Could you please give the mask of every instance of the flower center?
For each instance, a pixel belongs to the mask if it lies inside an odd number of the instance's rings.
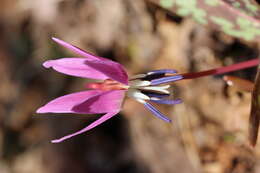
[[[124,90],[129,88],[129,86],[122,84],[114,80],[110,79],[107,79],[102,82],[92,83],[90,83],[86,84],[86,87],[92,89],[97,89],[105,91],[116,90]]]
[[[165,83],[167,83],[175,81],[180,80],[183,78],[181,75],[177,75],[175,70],[171,70],[165,69],[167,70],[156,70],[148,72],[145,74],[139,74],[134,76],[129,79],[129,84],[125,85],[116,81],[111,79],[107,79],[102,82],[92,83],[87,84],[86,87],[92,89],[97,89],[105,91],[116,90],[127,90],[127,96],[132,98],[142,103],[144,103],[148,100],[156,102],[165,102],[165,98],[171,95],[169,91],[170,85],[165,85]]]
[[[87,84],[86,87],[92,89],[97,89],[105,91],[116,90],[127,90],[127,96],[134,99],[142,104],[157,117],[167,122],[171,122],[171,120],[154,107],[150,102],[162,104],[168,104],[172,105],[181,103],[180,99],[169,99],[170,94],[169,90],[170,86],[165,84],[167,83],[183,79],[183,75],[178,75],[175,70],[171,70],[165,69],[167,70],[156,70],[148,72],[145,74],[139,74],[134,76],[129,79],[128,85],[123,84],[111,79],[104,80],[103,82],[91,83]]]

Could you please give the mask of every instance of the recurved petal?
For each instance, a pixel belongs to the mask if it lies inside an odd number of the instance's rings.
[[[108,60],[102,61],[104,60],[94,60],[90,61],[86,61],[85,63],[90,67],[91,67],[96,70],[101,72],[107,76],[111,79],[115,80],[119,82],[127,85],[128,83],[128,76],[123,66],[120,64],[116,62]]]
[[[67,74],[68,75],[86,78],[99,79],[104,80],[109,78],[110,77],[96,69],[95,68],[88,65],[87,61],[90,61],[85,58],[60,58],[62,59],[50,60],[49,60],[43,63],[43,66],[47,68],[53,67],[52,68],[55,70],[61,73]]]
[[[64,47],[81,56],[91,59],[100,59],[100,58],[89,53],[71,44],[57,38],[53,37],[52,36],[52,40]]]
[[[121,104],[124,97],[125,90],[106,91],[94,90],[88,90],[90,91],[86,91],[74,93],[59,97],[51,101],[42,107],[37,110],[37,113],[67,113],[88,114],[103,113],[112,112],[120,110]]]
[[[101,57],[95,56],[79,48],[68,43],[57,38],[55,38],[53,37],[52,39],[59,44],[69,49],[75,53],[84,57],[87,58],[87,59],[89,63],[85,63],[92,67],[98,71],[102,72],[105,75],[109,76],[110,78],[115,80],[124,84],[128,84],[128,76],[123,66],[120,64],[111,60]]]
[[[96,114],[109,112],[113,112],[117,111],[121,109],[121,105],[123,101],[125,94],[126,90],[114,90],[110,91],[107,91],[102,93],[102,94],[94,96],[79,104],[75,106],[74,106],[72,110],[76,113],[81,113]]]
[[[36,112],[39,113],[74,113],[74,111],[72,110],[74,106],[78,105],[91,98],[101,94],[105,92],[98,90],[90,90],[88,91],[84,91],[70,94],[59,97],[51,101],[37,110]]]
[[[50,142],[54,143],[58,143],[70,138],[83,133],[89,130],[90,130],[95,127],[101,124],[114,116],[119,112],[117,111],[115,112],[109,112],[104,115],[100,118],[92,123],[86,127],[79,131],[63,137],[59,139],[53,140]]]

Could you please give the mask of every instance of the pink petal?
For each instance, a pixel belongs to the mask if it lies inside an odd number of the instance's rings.
[[[67,48],[73,52],[81,56],[91,59],[99,59],[99,57],[93,55],[77,47],[66,42],[54,37],[52,37],[52,40],[66,48]]]
[[[120,110],[124,97],[126,90],[110,90],[112,91],[107,91],[95,96],[88,99],[82,103],[78,104],[79,105],[74,106],[72,110],[76,113],[86,113],[91,114],[100,113],[113,112],[117,110]]]
[[[84,91],[70,94],[59,97],[51,101],[37,110],[36,112],[39,113],[74,113],[73,110],[72,110],[75,105],[78,105],[82,103],[90,98],[100,94],[104,93],[104,91],[96,90],[90,90],[88,91]]]
[[[53,140],[50,142],[54,143],[58,143],[70,138],[83,133],[99,125],[116,115],[119,111],[115,111],[117,112],[109,112],[104,115],[100,118],[89,125],[81,130],[72,134],[65,136],[59,139]]]
[[[96,90],[88,90],[90,91],[86,91],[74,93],[57,98],[51,101],[42,107],[37,110],[37,113],[68,113],[89,114],[100,113],[113,112],[119,110],[120,110],[121,105],[124,95],[125,91],[123,90],[104,91]]]
[[[79,48],[78,47],[64,41],[54,37],[52,37],[53,42],[54,41],[60,45],[70,50],[76,54],[89,59],[94,60],[109,60],[109,59],[97,56],[94,55]]]
[[[95,60],[91,61],[86,61],[86,63],[88,66],[93,68],[101,72],[111,79],[112,79],[119,82],[127,85],[128,83],[128,76],[123,66],[120,64],[113,61],[108,60],[104,61],[100,60]]]
[[[43,63],[43,66],[47,68],[49,68],[51,67],[57,71],[65,74],[74,76],[87,78],[98,79],[104,80],[109,78],[107,75],[99,71],[94,68],[87,65],[87,61],[89,61],[85,58],[61,58],[63,59],[49,60]]]
[[[66,42],[56,38],[52,38],[54,41],[63,46],[69,49],[77,54],[82,56],[89,59],[87,59],[89,63],[86,62],[86,65],[87,64],[98,71],[103,73],[105,75],[115,80],[124,84],[128,84],[128,77],[126,72],[124,68],[121,64],[118,63],[102,57],[95,56],[72,45]],[[80,76],[78,75],[74,75],[74,73],[73,74],[69,74],[69,75]],[[82,75],[84,74],[80,73],[81,76],[80,77],[84,76]],[[65,72],[59,71],[60,72],[64,73]],[[92,78],[95,76],[93,75],[91,78]],[[98,79],[100,78],[96,78],[94,79]]]

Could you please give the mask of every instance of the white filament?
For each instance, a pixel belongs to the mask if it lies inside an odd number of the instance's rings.
[[[144,86],[148,86],[152,83],[150,81],[146,81],[138,80],[139,79],[131,81],[130,80],[129,84],[132,88],[136,88]]]
[[[164,85],[162,86],[150,86],[140,87],[140,89],[147,90],[157,91],[162,93],[169,94],[171,93],[168,91],[168,87],[169,89],[170,85]]]
[[[140,92],[139,90],[135,89],[129,89],[127,93],[128,97],[135,98],[133,99],[139,100],[137,99],[146,100],[151,100],[149,99],[151,98],[146,95]]]

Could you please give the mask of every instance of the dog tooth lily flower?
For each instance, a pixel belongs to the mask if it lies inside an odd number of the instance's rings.
[[[174,70],[167,69],[150,71],[144,74],[140,74],[129,78],[123,66],[118,63],[108,59],[92,55],[70,44],[56,38],[51,38],[57,43],[69,49],[81,57],[68,58],[64,58],[53,60],[49,60],[43,63],[43,66],[47,68],[52,68],[58,72],[73,76],[102,80],[103,82],[89,83],[85,86],[90,90],[70,94],[57,98],[51,101],[37,110],[37,113],[65,113],[88,114],[104,114],[103,116],[78,132],[74,133],[52,141],[54,143],[58,143],[77,135],[85,132],[97,126],[116,115],[120,111],[123,100],[125,96],[130,97],[141,103],[155,116],[167,122],[171,122],[171,120],[154,107],[151,103],[168,104],[170,105],[182,103],[180,99],[173,100],[167,98],[171,95],[168,89],[171,85],[165,85],[165,83],[181,80],[183,77]]]

